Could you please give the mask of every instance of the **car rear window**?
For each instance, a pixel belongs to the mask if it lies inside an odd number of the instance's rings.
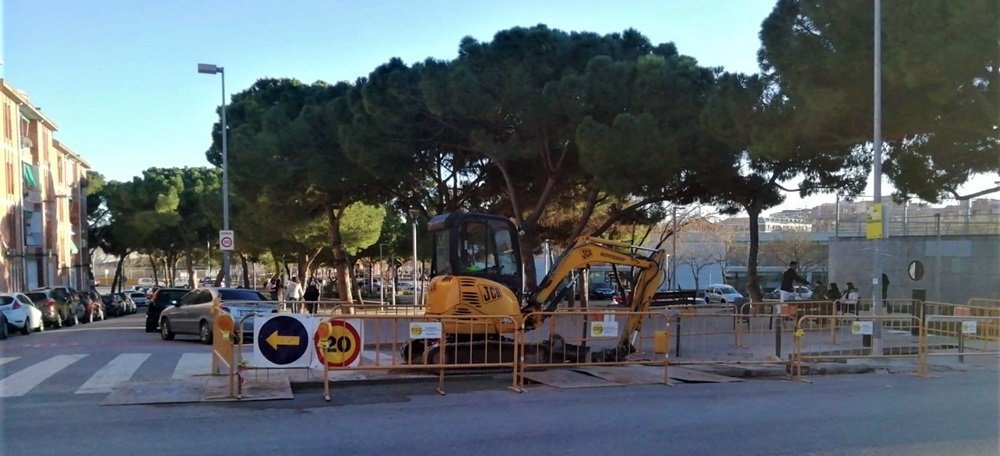
[[[41,302],[49,300],[45,292],[36,292],[34,293],[26,293],[26,296],[34,302]]]
[[[219,290],[221,300],[236,301],[265,301],[266,299],[263,295],[258,292],[251,290],[227,289]]]
[[[160,289],[155,296],[157,303],[160,303],[174,301],[178,301],[189,291],[185,289],[181,290]]]
[[[10,296],[0,296],[0,305],[6,305],[11,304],[14,302],[14,298]]]

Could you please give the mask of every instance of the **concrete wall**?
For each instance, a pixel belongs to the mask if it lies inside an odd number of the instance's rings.
[[[888,299],[909,299],[914,290],[926,290],[927,300],[956,303],[963,303],[972,298],[1000,299],[1000,235],[950,235],[940,237],[940,246],[936,236],[911,236],[890,238],[882,242],[883,270],[890,280]],[[849,280],[856,285],[862,296],[868,297],[872,296],[872,275],[874,255],[874,241],[861,238],[831,238],[829,252],[830,283],[837,283],[842,289]],[[908,270],[912,262],[920,262],[923,266],[923,276],[916,279],[911,278]]]

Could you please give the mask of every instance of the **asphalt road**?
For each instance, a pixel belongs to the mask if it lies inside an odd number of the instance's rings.
[[[1000,407],[997,369],[942,373],[938,379],[923,379],[901,374],[873,374],[815,378],[811,385],[779,380],[756,380],[733,384],[683,384],[675,387],[643,386],[558,390],[536,385],[521,395],[504,390],[505,381],[488,378],[448,379],[448,396],[438,396],[430,383],[336,386],[331,403],[324,402],[319,391],[298,391],[294,400],[248,403],[135,406],[100,406],[105,394],[76,394],[54,388],[18,397],[0,398],[2,421],[0,454],[106,455],[113,454],[198,455],[355,455],[408,454],[449,455],[533,455],[538,454],[633,455],[992,455],[998,454]],[[154,355],[190,348],[188,343],[161,344],[150,333]],[[92,332],[109,341],[133,336],[127,329]]]

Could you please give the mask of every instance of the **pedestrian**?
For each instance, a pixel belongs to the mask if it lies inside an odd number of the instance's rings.
[[[794,283],[798,282],[804,285],[809,285],[809,282],[797,274],[797,262],[791,261],[788,268],[784,273],[783,272],[780,290],[780,302],[784,303],[785,302],[794,300],[795,292]]]
[[[320,292],[315,277],[308,280],[308,285],[303,294],[303,298],[306,302],[307,312],[311,314],[316,314],[317,312],[318,303]]]
[[[277,276],[276,276],[269,279],[267,283],[267,291],[269,292],[270,300],[273,301],[277,301],[278,299],[277,284],[278,280]]]
[[[826,286],[820,281],[816,281],[816,282],[813,288],[813,292],[811,300],[816,301],[820,301],[825,300],[827,292]]]
[[[297,276],[293,276],[287,285],[286,292],[286,300],[291,303],[291,313],[300,313],[300,305],[302,297],[302,288],[299,284],[299,280]]]
[[[838,285],[835,283],[831,283],[829,289],[828,289],[824,298],[831,301],[836,301],[840,299],[842,295]]]
[[[858,316],[859,312],[858,305],[859,293],[852,281],[847,283],[841,299],[842,307],[842,313],[853,313]]]
[[[286,295],[285,290],[286,284],[284,280],[284,275],[282,274],[276,277],[275,279],[276,299],[280,302],[282,310],[285,310],[286,306],[285,301]]]

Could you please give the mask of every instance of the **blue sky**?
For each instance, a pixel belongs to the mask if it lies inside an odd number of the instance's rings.
[[[210,131],[221,96],[219,76],[197,74],[196,63],[211,63],[226,67],[226,93],[240,92],[261,77],[292,77],[305,81],[352,81],[396,56],[410,63],[429,57],[451,59],[464,35],[488,42],[498,30],[541,23],[566,31],[618,32],[634,27],[655,43],[673,41],[681,53],[693,56],[703,65],[722,66],[731,71],[755,72],[759,25],[774,5],[774,0],[625,0],[621,1],[439,0],[414,1],[268,0],[5,0],[3,7],[2,39],[3,77],[12,85],[27,92],[35,104],[61,127],[55,137],[89,161],[94,169],[110,179],[128,180],[150,167],[205,166],[204,152],[210,144]],[[823,196],[803,202],[791,197],[786,206],[832,202],[834,196]]]

